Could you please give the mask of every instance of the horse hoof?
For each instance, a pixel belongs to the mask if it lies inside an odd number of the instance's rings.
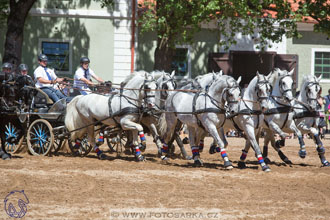
[[[191,156],[186,156],[186,160],[193,160],[193,157]]]
[[[298,154],[299,154],[299,155],[303,160],[305,158],[307,154],[306,150],[300,150]]]
[[[211,145],[209,150],[209,154],[215,154],[216,152],[216,145]]]
[[[105,160],[107,158],[105,154],[103,153],[102,153],[98,155],[98,158],[101,160]]]
[[[286,164],[291,165],[294,163],[290,162],[292,161],[287,158],[286,158],[283,160]]]
[[[270,159],[267,157],[265,157],[264,160],[265,163],[267,164],[271,163]]]
[[[163,155],[163,156],[160,157],[162,161],[167,161],[165,162],[169,161],[169,158]]]
[[[189,140],[186,136],[182,141],[183,144],[189,144]]]
[[[270,167],[266,165],[262,167],[262,171],[266,172],[270,172],[272,170],[269,168]]]
[[[322,165],[322,167],[330,167],[330,163],[327,161],[325,161]]]
[[[140,162],[145,160],[144,156],[140,154],[141,155],[137,155],[136,158],[137,162]]]
[[[195,160],[194,158],[194,167],[202,167],[203,165],[203,163],[201,159],[200,158],[196,158]]]
[[[232,169],[233,169],[232,163],[229,161],[225,161],[224,164],[225,169],[229,170]]]
[[[245,162],[239,161],[238,164],[238,168],[243,169],[247,168],[246,167],[246,166]]]

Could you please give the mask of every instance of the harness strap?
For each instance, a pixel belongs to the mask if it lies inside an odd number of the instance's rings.
[[[293,116],[293,119],[298,119],[308,117],[314,117],[312,118],[317,117],[319,117],[319,115],[318,111],[305,111],[297,113]]]
[[[264,115],[269,115],[281,113],[288,113],[292,111],[293,110],[291,106],[283,106],[285,107],[280,107],[276,108],[268,109],[264,112]]]
[[[197,122],[198,126],[202,128],[203,129],[205,129],[198,117],[197,114],[198,114],[196,110],[196,103],[198,96],[199,98],[200,92],[199,92],[195,94],[193,99],[192,108],[193,112],[195,115]],[[204,112],[200,112],[204,110],[197,110],[201,113],[202,113]]]

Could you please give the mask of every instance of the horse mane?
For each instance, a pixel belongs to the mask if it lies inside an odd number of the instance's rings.
[[[123,87],[132,79],[137,76],[145,77],[144,76],[146,75],[144,74],[148,72],[145,71],[136,71],[127,76],[121,84],[122,88]]]
[[[154,74],[154,79],[156,80],[163,76],[164,74],[170,76],[170,74],[164,71],[156,70],[153,71],[149,73],[152,74]]]

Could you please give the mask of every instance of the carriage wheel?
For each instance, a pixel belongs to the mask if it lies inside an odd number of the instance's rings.
[[[70,149],[74,156],[83,156],[81,157],[87,156],[92,149],[92,147],[93,146],[89,145],[87,135],[85,135],[85,136],[81,141],[81,143],[78,149],[77,147],[76,149],[75,145],[75,141],[72,141],[69,137],[68,141],[68,144]]]
[[[20,148],[22,144],[24,137],[22,136],[17,144],[11,139],[17,139],[19,136],[19,131],[16,126],[9,122],[6,126],[5,124],[5,132],[4,130],[5,136],[5,141],[6,139],[5,145],[5,149],[7,153],[13,154],[17,152]]]
[[[117,156],[118,156],[122,153],[123,149],[125,146],[127,142],[127,137],[126,137],[123,132],[122,134],[118,134],[116,137],[112,138],[108,137],[106,138],[108,147],[110,148],[110,152],[117,152]]]
[[[27,133],[27,142],[28,148],[31,154],[34,155],[47,155],[53,146],[54,144],[54,135],[52,131],[52,127],[50,123],[47,121],[43,119],[36,119],[30,126]]]

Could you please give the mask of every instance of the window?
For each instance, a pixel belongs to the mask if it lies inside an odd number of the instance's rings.
[[[322,73],[322,78],[326,79],[330,79],[330,52],[315,52],[315,61],[314,70],[314,74],[319,77]]]
[[[322,81],[330,81],[330,48],[313,48],[312,51],[312,73],[314,73],[314,75],[318,77],[321,75],[322,75]]]
[[[48,59],[48,65],[50,68],[54,68],[57,74],[62,75],[66,75],[70,73],[71,73],[71,58],[72,60],[71,46],[69,41],[50,39],[42,39],[40,42],[41,48],[41,52],[46,55],[47,55]]]
[[[172,71],[175,70],[175,76],[179,78],[181,78],[187,75],[187,73],[190,78],[190,64],[189,47],[185,46],[180,46],[176,48],[176,50],[175,55],[174,55],[171,68],[172,68]]]

